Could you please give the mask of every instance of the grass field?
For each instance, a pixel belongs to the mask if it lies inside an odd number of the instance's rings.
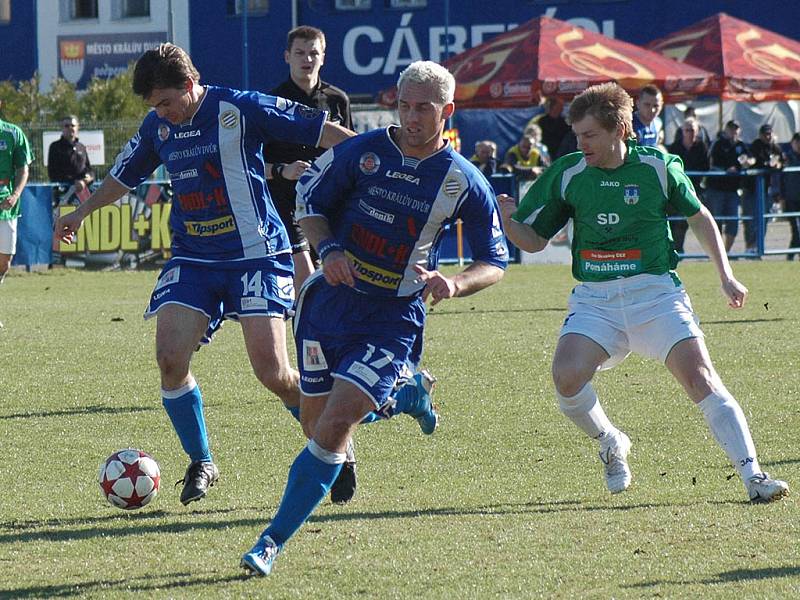
[[[182,477],[187,462],[162,408],[153,349],[154,324],[140,318],[156,272],[57,272],[12,275],[0,289],[0,365],[0,597],[21,598],[444,598],[787,598],[800,596],[800,506],[796,495],[773,505],[749,506],[742,486],[695,409],[661,365],[633,357],[594,381],[608,414],[633,439],[631,490],[615,497],[606,492],[594,446],[557,411],[548,368],[572,283],[567,266],[512,266],[502,283],[473,297],[441,303],[429,316],[424,364],[441,379],[435,397],[442,412],[441,428],[428,439],[408,416],[360,428],[356,437],[360,478],[357,498],[342,508],[326,501],[280,556],[269,579],[244,578],[238,559],[253,542],[280,500],[288,467],[304,442],[297,424],[251,374],[237,324],[227,324],[212,345],[198,353],[192,367],[204,393],[212,448],[223,476],[205,500],[183,508],[171,483]],[[679,269],[703,323],[714,363],[748,415],[763,467],[800,490],[800,452],[797,435],[800,411],[800,271],[795,262],[736,262],[736,274],[752,290],[748,306],[737,312],[726,307],[709,263],[688,263]],[[151,506],[131,514],[111,507],[101,496],[95,477],[99,464],[110,452],[130,445],[152,453],[162,466],[162,490]]]

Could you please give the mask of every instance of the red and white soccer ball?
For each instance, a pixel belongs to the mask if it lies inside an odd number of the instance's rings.
[[[104,461],[100,468],[99,475],[99,483],[104,495],[109,502],[116,507],[128,510],[138,509],[150,503],[157,494],[160,482],[160,470],[156,461],[148,454],[140,450],[129,448],[115,452]]]

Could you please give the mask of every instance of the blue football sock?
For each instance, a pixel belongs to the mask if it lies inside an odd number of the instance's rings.
[[[300,415],[300,407],[298,406],[291,407],[283,405],[285,406],[285,407],[295,419],[299,422],[301,422]]]
[[[381,420],[381,417],[375,411],[371,411],[365,415],[360,422],[360,424],[367,424],[375,422]]]
[[[329,492],[332,485],[339,473],[345,460],[345,453],[335,453],[324,450],[311,439],[291,466],[285,491],[275,516],[261,535],[269,535],[280,547],[295,533]]]
[[[184,449],[192,461],[211,461],[212,457],[209,448],[205,422],[203,412],[203,403],[200,390],[193,378],[190,383],[176,390],[162,390],[162,402]]]

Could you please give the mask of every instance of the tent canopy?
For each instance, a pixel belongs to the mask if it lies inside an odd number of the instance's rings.
[[[684,63],[711,71],[716,76],[711,80],[707,93],[726,99],[753,102],[769,100],[800,99],[800,43],[724,13],[718,13],[693,25],[652,42],[647,47]]]
[[[676,101],[702,93],[713,75],[701,69],[678,62],[646,49],[577,27],[557,19],[541,16],[527,22],[482,44],[450,58],[444,63],[457,79],[456,102],[460,108],[483,107],[523,107],[538,103],[542,96],[559,96],[568,100],[592,85],[615,80],[629,92],[635,93],[646,84],[656,84],[668,101]],[[393,88],[380,93],[379,101],[384,104],[395,104],[397,91]]]

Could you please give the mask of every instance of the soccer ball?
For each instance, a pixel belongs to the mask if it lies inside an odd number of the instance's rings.
[[[156,461],[148,454],[140,450],[129,448],[115,452],[102,463],[99,472],[99,484],[105,497],[113,506],[128,510],[138,509],[150,503],[157,494],[160,482],[160,470]]]

